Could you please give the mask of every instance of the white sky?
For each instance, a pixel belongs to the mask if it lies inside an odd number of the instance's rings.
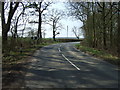
[[[81,22],[76,20],[77,21],[73,20],[75,21],[71,20],[71,18],[65,18],[67,19],[62,19],[61,22],[64,28],[65,29],[57,30],[61,33],[55,37],[67,37],[67,25],[68,27],[68,37],[75,37],[74,33],[72,32],[72,28],[75,26],[79,28],[80,26],[81,28],[82,24]],[[52,36],[52,26],[50,29],[49,27],[46,31],[46,36],[47,38]],[[82,35],[81,38],[83,37]]]

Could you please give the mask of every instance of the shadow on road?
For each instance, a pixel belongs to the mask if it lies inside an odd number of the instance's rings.
[[[69,54],[68,56],[66,55],[67,58],[71,58],[76,61],[73,62],[77,65],[79,65],[81,70],[78,70],[75,68],[67,61],[60,55],[62,54],[58,52],[56,48],[53,49],[54,46],[50,47],[46,47],[41,50],[37,50],[39,51],[34,55],[33,55],[31,59],[28,60],[28,62],[19,66],[24,66],[21,68],[15,68],[15,67],[4,69],[4,71],[7,70],[12,69],[14,73],[13,73],[14,75],[11,73],[7,74],[8,75],[7,78],[11,78],[11,77],[21,80],[16,84],[14,82],[15,81],[11,82],[12,79],[8,79],[11,83],[6,84],[2,87],[5,88],[7,86],[8,89],[10,84],[14,84],[11,86],[14,86],[11,88],[18,84],[18,88],[24,87],[25,88],[29,90],[31,90],[29,89],[35,90],[35,88],[66,88],[65,90],[68,88],[82,88],[85,90],[91,88],[118,88],[118,80],[115,78],[107,74],[102,71],[106,67],[100,67],[103,69],[99,69],[95,68],[98,64],[93,63],[93,64],[86,62],[82,62],[82,61],[86,61],[85,58],[81,58],[81,61],[79,63],[77,60],[78,59]],[[21,72],[17,74],[16,71],[17,71]],[[4,83],[8,83],[6,82],[3,80]],[[82,56],[85,57],[87,56]],[[96,89],[99,90],[101,89]]]
[[[85,71],[83,70],[78,71],[71,65],[66,61],[65,62],[64,58],[54,57],[54,54],[52,57],[46,56],[44,57],[34,56],[34,59],[39,60],[31,64],[31,67],[25,69],[27,73],[26,78],[27,87],[36,88],[34,87],[45,88],[114,88],[118,87],[118,85],[116,79],[104,73],[100,73],[98,70],[93,67],[92,67]],[[88,64],[84,67],[89,67],[90,64]]]

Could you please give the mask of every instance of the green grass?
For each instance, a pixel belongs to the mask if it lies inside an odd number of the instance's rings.
[[[115,65],[119,65],[120,63],[120,58],[118,58],[118,57],[113,55],[101,50],[99,50],[92,48],[80,45],[81,44],[76,44],[75,47],[80,50],[84,52],[94,56],[102,59],[111,63]]]
[[[21,61],[25,60],[28,56],[32,55],[36,50],[41,48],[47,45],[49,45],[59,43],[58,41],[53,41],[53,39],[42,39],[42,42],[38,44],[37,45],[37,41],[34,41],[29,38],[19,38],[17,39],[17,43],[14,43],[16,45],[13,45],[13,41],[12,41],[10,37],[8,41],[9,42],[6,48],[4,48],[2,49],[6,52],[3,53],[3,56],[2,61],[3,65],[9,65],[14,64]],[[20,48],[20,42],[21,44],[22,42],[23,46],[22,50],[18,49]],[[17,47],[17,48],[14,47],[18,46]]]
[[[23,61],[23,58],[25,61],[26,57],[27,57],[31,55],[38,49],[43,47],[47,45],[55,44],[63,42],[67,42],[67,39],[63,40],[65,39],[61,39],[61,40],[60,42],[57,38],[56,41],[52,41],[54,40],[51,38],[46,38],[38,41],[36,40],[32,40],[32,39],[28,37],[24,38],[19,38],[15,39],[11,37],[9,37],[6,46],[5,44],[2,50],[4,51],[2,60],[3,66],[4,64],[6,65],[15,63],[13,64],[17,63],[15,62]],[[22,50],[20,50],[21,46],[22,43]],[[68,40],[70,41],[73,39]]]
[[[3,45],[5,46],[1,49],[3,50],[2,57],[2,65],[3,71],[9,70],[9,68],[14,67],[18,68],[16,67],[18,66],[22,67],[22,65],[23,65],[28,62],[29,62],[29,58],[31,58],[31,57],[35,51],[43,47],[48,45],[60,43],[61,42],[55,41],[52,40],[54,39],[41,39],[43,40],[37,43],[37,40],[32,40],[29,38],[17,38],[16,40],[11,38],[8,38],[8,41],[6,45]],[[21,51],[20,49],[21,47],[20,44],[23,44]]]

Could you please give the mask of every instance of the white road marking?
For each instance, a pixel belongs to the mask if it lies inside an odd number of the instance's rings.
[[[66,58],[64,54],[61,55],[72,65],[78,70],[80,70],[80,68],[79,68],[74,64],[67,58]]]
[[[61,52],[60,48],[58,48],[58,51]]]

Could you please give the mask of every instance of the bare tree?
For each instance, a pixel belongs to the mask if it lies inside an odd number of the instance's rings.
[[[37,36],[38,38],[42,38],[42,32],[41,28],[42,22],[42,15],[45,10],[47,10],[48,6],[49,6],[53,3],[51,2],[46,2],[43,0],[41,0],[41,1],[37,3],[35,2],[31,4],[30,2],[29,8],[30,7],[37,9],[34,11],[36,11],[40,14],[38,14],[39,18],[38,23],[38,32]],[[33,13],[34,13],[34,12],[33,11]]]
[[[45,23],[51,25],[52,26],[53,34],[53,40],[56,41],[55,37],[57,36],[55,35],[61,34],[57,31],[60,29],[62,29],[62,23],[61,25],[60,21],[63,17],[64,16],[64,12],[55,10],[56,9],[52,9],[50,13],[49,11],[49,13],[45,15],[46,17]]]
[[[80,29],[81,28],[77,28],[75,25],[72,29],[72,30],[75,35],[77,39],[79,39],[81,34]]]
[[[5,6],[4,8],[5,2],[2,2],[2,16],[1,14],[2,22],[2,32],[3,40],[3,44],[7,39],[8,35],[7,35],[9,30],[10,30],[11,21],[15,12],[17,9],[19,5],[19,2],[12,2],[8,3],[10,4],[9,8],[8,17],[6,21],[5,18],[6,20],[5,15]]]
[[[18,29],[17,31],[18,25],[19,20],[21,16],[22,14],[23,16],[25,9],[24,5],[21,1],[22,8],[21,13],[17,16],[16,14],[15,19],[14,32],[13,38],[14,37],[15,39],[18,35],[17,34]]]

